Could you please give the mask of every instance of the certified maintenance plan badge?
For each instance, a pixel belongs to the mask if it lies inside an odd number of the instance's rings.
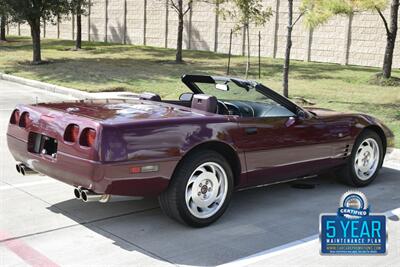
[[[321,254],[360,254],[364,255],[369,254],[386,254],[386,216],[382,214],[369,214],[370,210],[366,196],[362,192],[356,191],[348,191],[340,198],[340,205],[337,214],[322,214],[320,217],[320,230]]]

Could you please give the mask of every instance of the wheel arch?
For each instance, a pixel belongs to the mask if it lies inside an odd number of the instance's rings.
[[[367,131],[365,130],[370,130],[378,134],[378,135],[381,139],[383,148],[383,157],[386,153],[387,142],[386,137],[386,136],[382,128],[376,125],[370,125],[366,127],[365,127],[362,132]]]
[[[240,184],[240,179],[242,170],[240,158],[234,148],[230,145],[224,142],[220,141],[207,141],[196,145],[186,152],[175,167],[172,175],[172,179],[176,171],[182,164],[185,158],[194,153],[203,150],[209,150],[214,151],[218,153],[226,159],[231,168],[234,175],[234,187]]]

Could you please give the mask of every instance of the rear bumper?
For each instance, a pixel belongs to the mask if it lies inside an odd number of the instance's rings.
[[[27,142],[7,134],[7,140],[9,149],[16,161],[23,163],[30,168],[40,173],[48,176],[73,186],[80,186],[91,190],[100,194],[108,194],[132,196],[157,196],[167,188],[170,178],[178,160],[172,160],[153,163],[159,166],[159,172],[154,172],[134,174],[130,174],[130,167],[144,165],[149,162],[132,162],[104,163],[90,160],[70,155],[58,150],[56,159],[40,154],[30,153],[27,149]]]

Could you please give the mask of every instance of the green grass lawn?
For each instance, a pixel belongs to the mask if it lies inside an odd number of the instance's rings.
[[[5,43],[0,43],[0,72],[14,75],[87,91],[99,91],[121,89],[136,92],[151,91],[159,94],[164,98],[176,98],[180,93],[187,91],[180,81],[180,75],[187,73],[225,75],[227,62],[227,55],[200,51],[184,51],[185,64],[174,64],[175,51],[170,49],[140,46],[98,43],[83,43],[84,49],[79,51],[68,51],[73,45],[72,41],[45,39],[42,43],[42,57],[51,63],[37,66],[27,64],[32,56],[31,43],[29,38],[8,36],[9,41]],[[291,97],[300,96],[317,103],[317,106],[344,111],[351,111],[367,113],[375,116],[385,122],[397,135],[396,146],[400,147],[400,86],[384,87],[370,84],[370,80],[380,69],[375,68],[322,63],[308,63],[300,61],[291,61],[290,88],[289,93]],[[261,82],[276,90],[281,92],[281,81],[282,59],[262,58],[262,67]],[[245,58],[238,56],[232,57],[231,76],[243,77],[245,68]],[[254,63],[250,79],[258,79],[257,67]],[[393,74],[400,78],[400,71],[395,69]],[[258,62],[254,57],[253,62]]]

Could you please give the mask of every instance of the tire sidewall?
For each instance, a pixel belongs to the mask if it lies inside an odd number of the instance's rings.
[[[350,168],[349,173],[350,171],[352,183],[356,186],[362,187],[367,185],[369,184],[375,179],[379,172],[380,166],[382,166],[383,156],[383,146],[382,141],[378,134],[376,132],[369,130],[365,130],[357,139],[357,140],[352,151],[351,160],[349,164],[348,168]],[[358,176],[356,172],[354,167],[356,155],[358,149],[361,143],[368,138],[372,138],[373,139],[377,142],[379,150],[379,160],[377,168],[374,173],[369,179],[365,180],[361,180]]]
[[[178,211],[181,217],[185,223],[191,226],[197,227],[201,227],[206,226],[212,223],[218,219],[225,211],[229,205],[233,189],[233,174],[231,168],[229,164],[224,157],[217,153],[212,151],[202,151],[192,154],[183,162],[181,167],[173,178],[179,180],[177,184],[177,195]],[[218,164],[223,168],[226,173],[227,177],[227,193],[224,202],[219,210],[213,215],[208,218],[198,218],[193,215],[189,210],[186,204],[185,195],[187,183],[193,172],[196,168],[206,162],[214,162]]]

